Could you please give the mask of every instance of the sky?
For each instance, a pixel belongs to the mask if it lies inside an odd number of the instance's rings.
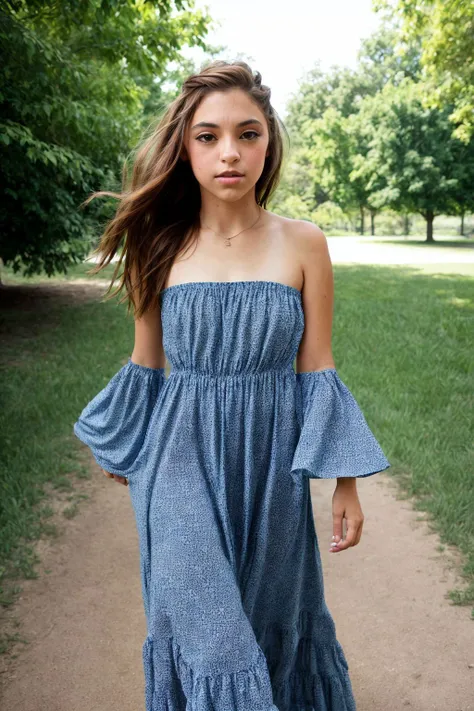
[[[372,11],[372,0],[272,0],[195,0],[195,9],[208,9],[216,28],[208,33],[206,40],[211,45],[224,45],[229,49],[217,57],[232,60],[240,56],[262,74],[262,83],[271,87],[271,102],[281,118],[285,118],[285,105],[291,94],[298,92],[298,82],[303,79],[306,72],[318,64],[323,72],[335,65],[355,68],[361,40],[372,34],[381,25],[381,17]],[[185,48],[182,52],[184,56],[193,59],[198,65],[207,58],[200,48]]]

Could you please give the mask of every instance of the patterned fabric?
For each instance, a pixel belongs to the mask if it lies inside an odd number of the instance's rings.
[[[165,381],[165,368],[155,369],[136,364],[129,358],[127,363],[115,374],[106,386],[85,407],[74,426],[74,432],[79,439],[89,446],[97,463],[108,472],[127,477],[137,462],[139,452],[143,443],[157,397]]]
[[[296,288],[273,281],[237,281],[233,282],[191,282],[168,287],[160,293],[163,346],[172,371],[164,382],[162,369],[145,369],[130,362],[82,412],[74,432],[91,448],[97,461],[109,471],[127,475],[139,535],[141,581],[148,630],[143,649],[146,711],[302,711],[356,711],[347,662],[325,600],[322,567],[311,502],[309,476],[364,476],[390,466],[372,436],[355,401],[333,370],[295,374],[293,364],[305,326],[301,294]]]
[[[320,371],[301,372],[296,374],[297,388],[297,412],[301,426],[301,431],[291,468],[292,475],[297,476],[302,474],[314,478],[363,477],[377,473],[391,466],[371,430],[357,402],[349,389],[340,378],[335,368],[328,368]]]

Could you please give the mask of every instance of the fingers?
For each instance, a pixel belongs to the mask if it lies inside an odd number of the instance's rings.
[[[128,485],[128,479],[125,477],[113,474],[108,472],[102,468],[102,471],[106,477],[113,479],[119,483],[120,483],[126,486]]]
[[[343,513],[333,513],[333,536],[332,540],[333,542],[331,545],[333,549],[335,546],[335,542],[339,542],[343,536]]]
[[[347,520],[346,533],[345,539],[342,538],[342,520],[337,519],[334,524],[334,533],[330,549],[330,552],[338,552],[356,545],[359,543],[362,534],[363,520],[355,519]]]

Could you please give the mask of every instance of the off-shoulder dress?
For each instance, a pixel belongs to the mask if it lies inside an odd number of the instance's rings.
[[[90,448],[98,464],[107,471],[127,478],[138,532],[141,582],[148,631],[143,646],[146,711],[355,711],[355,704],[346,657],[336,635],[335,624],[325,601],[321,560],[312,509],[309,478],[367,477],[390,467],[356,400],[335,369],[295,373],[294,362],[304,329],[302,294],[294,287],[276,281],[184,282],[166,288],[160,294],[163,346],[171,369],[143,367],[129,359],[83,410],[74,426],[75,435]]]

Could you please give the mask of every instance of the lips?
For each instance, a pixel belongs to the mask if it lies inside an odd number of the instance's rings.
[[[243,177],[243,174],[240,173],[236,171],[226,171],[216,176],[217,177]]]

